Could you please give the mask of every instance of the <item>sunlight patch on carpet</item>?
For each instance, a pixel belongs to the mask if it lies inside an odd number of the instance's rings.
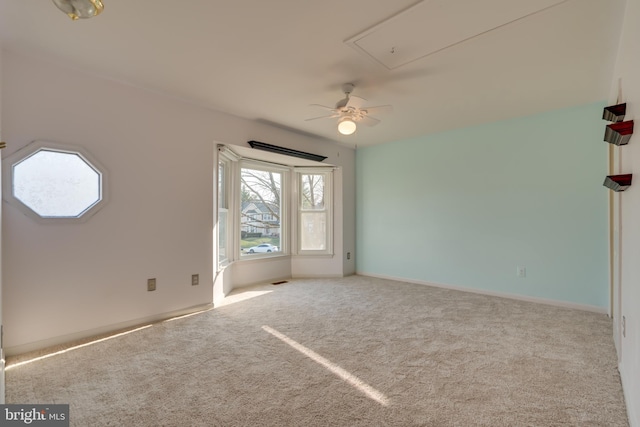
[[[81,344],[50,353],[37,357],[15,363],[8,364],[5,369],[5,371],[25,365],[52,357],[95,344],[109,340],[132,333],[138,331],[148,328],[152,327],[154,325],[146,325],[134,329],[112,335],[106,337]]]
[[[161,321],[161,323],[165,323],[190,317],[201,314],[205,312],[213,310],[213,307],[207,309],[194,312],[174,317]]]
[[[324,367],[337,376],[349,384],[357,389],[371,399],[384,406],[389,406],[389,400],[384,394],[367,384],[363,381],[331,361],[321,356],[310,349],[292,339],[269,326],[263,325],[262,329],[289,345],[295,349]]]
[[[236,294],[231,294],[225,297],[218,306],[223,306],[243,301],[253,298],[258,297],[272,292],[274,291],[268,290],[264,291],[243,291]]]

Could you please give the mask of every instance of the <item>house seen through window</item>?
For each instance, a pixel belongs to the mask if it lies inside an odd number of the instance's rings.
[[[240,245],[242,257],[258,253],[276,253],[282,251],[281,239],[282,235],[282,194],[283,172],[273,169],[248,164],[241,167],[241,180],[240,232],[241,236]]]

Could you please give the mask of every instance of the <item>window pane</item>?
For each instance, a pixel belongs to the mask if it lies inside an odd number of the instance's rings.
[[[230,253],[229,248],[230,242],[229,233],[230,229],[229,224],[228,206],[229,192],[228,182],[229,170],[229,163],[225,160],[220,160],[218,163],[218,244],[218,268],[219,268],[228,262]]]
[[[227,184],[227,166],[224,161],[220,161],[218,165],[218,200],[219,208],[228,208],[227,199],[227,190],[226,192]]]
[[[79,155],[72,153],[44,150],[40,150],[13,166],[13,195],[41,217],[78,217],[101,200],[101,175]]]
[[[244,167],[241,171],[241,250],[243,255],[257,253],[269,253],[281,251],[280,243],[281,229],[281,196],[282,174],[278,172]]]
[[[301,215],[301,231],[300,250],[326,250],[326,220],[327,216],[325,212],[303,212]]]
[[[324,209],[324,198],[325,176],[317,174],[301,174],[301,187],[302,209]]]
[[[219,237],[218,235],[219,243],[218,251],[219,257],[219,262],[222,263],[228,259],[227,249],[228,239],[228,222],[228,213],[226,209],[220,209],[218,217],[218,229]]]
[[[326,191],[330,180],[330,174],[323,172],[318,172],[314,173],[308,172],[299,174],[299,203],[298,250],[302,252],[307,251],[328,251],[330,242],[328,232],[329,223],[330,201],[327,197]]]

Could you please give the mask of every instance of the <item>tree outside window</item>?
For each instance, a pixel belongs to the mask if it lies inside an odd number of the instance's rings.
[[[328,232],[330,217],[328,206],[328,180],[330,175],[325,172],[321,173],[299,173],[299,210],[298,244],[300,252],[308,251],[321,252],[329,251],[329,236]]]
[[[241,168],[241,205],[240,214],[241,242],[240,247],[243,255],[247,254],[249,249],[260,244],[267,243],[278,248],[273,252],[281,252],[281,229],[282,209],[281,200],[282,192],[283,172],[247,166]]]

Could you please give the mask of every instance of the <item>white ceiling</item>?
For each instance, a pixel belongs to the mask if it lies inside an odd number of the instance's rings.
[[[0,0],[0,38],[5,48],[22,51],[206,107],[248,118],[358,146],[383,143],[440,131],[537,113],[548,110],[607,99],[625,0],[348,0],[303,1],[299,0],[180,0],[103,0],[105,11],[95,19],[72,21],[47,0]],[[367,105],[393,104],[394,112],[378,117],[383,121],[375,127],[360,126],[353,136],[340,136],[332,119],[304,121],[325,112],[311,103],[332,106],[342,97],[341,85],[348,82],[356,84],[354,94],[367,99]],[[395,62],[391,70],[364,52],[362,46],[383,56],[395,47],[412,60]]]

